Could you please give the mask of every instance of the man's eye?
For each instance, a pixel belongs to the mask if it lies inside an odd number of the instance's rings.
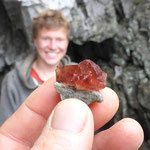
[[[50,38],[44,37],[40,39],[47,41],[45,40],[50,40],[48,39]]]
[[[64,41],[64,39],[60,38],[58,38],[57,41],[62,42],[60,41]]]

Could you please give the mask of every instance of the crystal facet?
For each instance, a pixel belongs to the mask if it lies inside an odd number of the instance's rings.
[[[88,59],[81,62],[77,65],[59,66],[56,70],[56,77],[57,82],[62,83],[68,86],[70,86],[76,89],[77,90],[96,91],[98,91],[102,89],[106,86],[106,82],[107,74],[101,70],[99,66],[92,61]]]

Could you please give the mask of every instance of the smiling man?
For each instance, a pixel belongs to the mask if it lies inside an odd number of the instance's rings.
[[[66,54],[69,41],[70,28],[70,24],[64,15],[60,11],[54,10],[45,10],[33,18],[32,27],[32,37],[36,50],[36,54],[31,54],[23,61],[18,63],[15,68],[8,73],[5,77],[2,83],[1,95],[0,104],[0,125],[10,116],[13,114],[24,101],[30,93],[34,90],[40,85],[51,77],[55,75],[55,69],[59,64],[64,65],[70,64],[72,63],[70,59]]]

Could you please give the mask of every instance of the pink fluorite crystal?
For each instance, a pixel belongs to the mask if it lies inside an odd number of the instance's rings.
[[[56,72],[57,82],[65,84],[65,85],[73,87],[78,90],[94,91],[98,91],[102,89],[106,86],[106,82],[107,74],[101,70],[99,66],[92,61],[90,60],[84,60],[77,65],[59,66],[56,70]]]

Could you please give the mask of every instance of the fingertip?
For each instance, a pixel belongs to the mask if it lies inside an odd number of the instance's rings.
[[[90,110],[85,103],[84,103],[80,100],[72,98],[61,101],[56,107],[55,107],[52,119],[52,123],[51,124],[53,128],[58,129],[73,131],[78,132],[84,127],[85,123],[89,117]]]
[[[144,139],[144,133],[142,128],[140,124],[135,120],[131,118],[125,118],[120,121],[120,125],[118,126],[120,126],[120,130],[124,131],[123,132],[122,135],[123,133],[125,138],[126,136],[129,140],[130,139],[131,142],[130,142],[132,146],[132,143],[134,143],[133,147],[139,148],[142,144]]]
[[[93,114],[94,120],[95,130],[96,130],[103,126],[109,121],[110,121],[117,111],[119,106],[119,100],[117,94],[111,89],[107,87],[103,88],[105,89],[100,90],[100,94],[101,93],[103,98],[103,102],[99,103],[93,103],[90,105],[89,106],[91,109]]]
[[[106,87],[99,92],[102,94],[104,101],[104,103],[107,103],[107,105],[115,106],[113,107],[117,110],[118,110],[119,104],[119,100],[118,96],[115,91],[108,87]]]
[[[126,119],[123,119],[118,122],[110,128],[99,133],[95,136],[94,147],[94,149],[98,149],[113,150],[122,150],[120,149],[127,150],[135,150],[139,149],[143,142],[144,137],[143,130],[141,126],[138,122],[133,119],[129,118],[124,118]]]
[[[92,148],[93,140],[94,127],[93,122],[93,117],[91,111],[87,105],[83,102],[80,100],[72,98],[68,99],[66,99],[58,103],[49,117],[48,121],[44,129],[43,130],[41,135],[35,144],[35,146],[40,144],[44,139],[43,137],[46,137],[46,140],[43,142],[46,143],[46,148],[55,149],[61,148],[62,149],[72,149],[85,150],[90,149]]]
[[[138,148],[142,145],[144,137],[143,130],[141,126],[136,120],[129,118],[125,118],[121,120],[113,126],[112,126],[108,132],[110,133],[108,134],[114,134],[113,139],[115,139],[115,141],[111,139],[109,139],[113,141],[112,143],[113,145],[113,142],[118,141],[116,142],[118,143],[114,144],[116,148],[119,147],[119,149],[123,149],[124,147],[124,149],[135,150],[140,149]]]

